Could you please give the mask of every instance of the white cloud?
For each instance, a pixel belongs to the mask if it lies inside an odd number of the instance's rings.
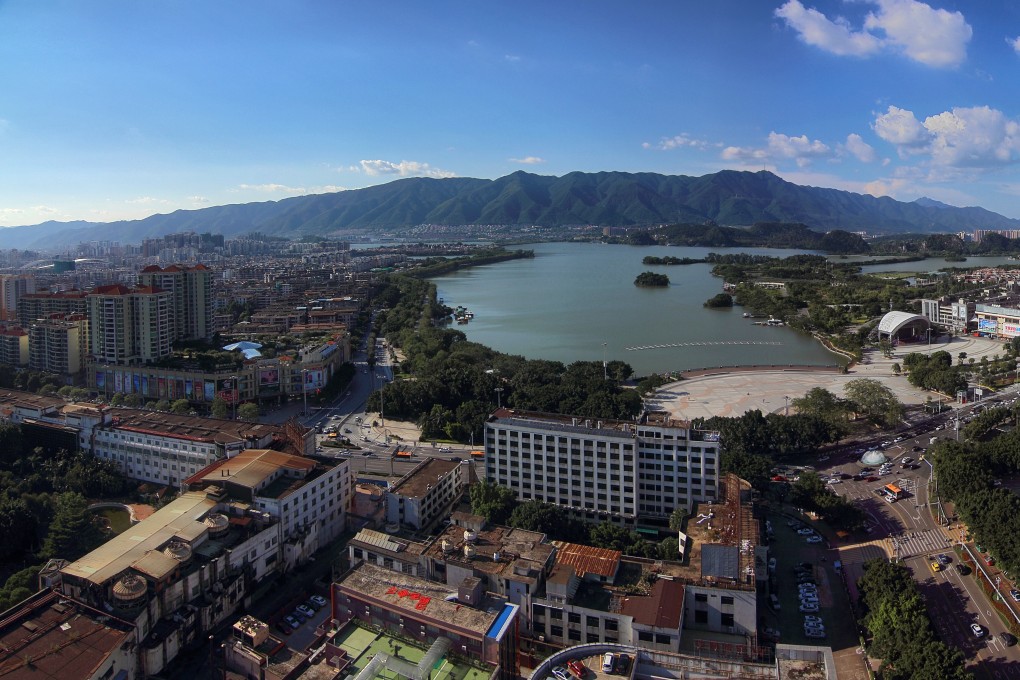
[[[798,137],[791,137],[782,133],[770,132],[766,148],[741,147],[731,146],[724,148],[720,156],[724,160],[758,165],[760,161],[775,160],[792,160],[797,166],[802,168],[808,166],[816,158],[832,157],[834,154],[831,148],[819,140],[810,140],[805,134]]]
[[[1014,38],[1007,38],[1006,40],[1009,45],[1020,55],[1020,36]]]
[[[504,54],[504,60],[511,63],[516,63],[521,61],[521,57],[517,55],[509,54]]]
[[[187,199],[194,204],[199,204],[199,205],[211,203],[209,198],[201,196],[191,196]]]
[[[801,39],[806,43],[840,56],[867,56],[880,50],[883,44],[875,35],[862,31],[854,31],[847,20],[841,16],[831,20],[815,9],[804,7],[799,0],[790,0],[774,11],[775,15],[785,20],[790,27],[797,31]]]
[[[977,169],[998,167],[1020,161],[1020,123],[1007,117],[1003,112],[989,107],[960,107],[925,118],[922,124],[912,112],[890,106],[888,112],[876,117],[874,128],[879,137],[895,145],[901,158],[922,154],[927,156],[932,168],[941,168],[940,176],[947,178],[946,169],[953,168]]]
[[[331,193],[346,191],[349,189],[346,187],[335,185],[323,185],[321,186],[313,187],[308,190],[308,193],[312,194]]]
[[[860,161],[866,163],[874,162],[876,158],[875,149],[865,142],[861,136],[855,133],[850,133],[842,148]]]
[[[828,157],[832,155],[832,150],[819,140],[809,140],[807,136],[791,137],[781,133],[771,132],[768,138],[768,148],[770,156],[794,160],[799,167],[804,167],[808,165],[816,158]]]
[[[877,0],[879,12],[869,14],[865,20],[865,29],[884,31],[887,43],[903,51],[909,58],[929,66],[938,67],[957,66],[965,60],[967,46],[974,32],[961,13],[935,8],[916,0]]]
[[[860,30],[856,30],[847,19],[838,16],[832,20],[817,10],[806,7],[798,0],[790,0],[775,10],[775,14],[797,32],[801,40],[808,44],[840,56],[870,57],[884,49],[899,51],[912,60],[933,67],[955,67],[965,61],[967,46],[974,32],[961,13],[933,8],[928,4],[914,0],[862,0],[877,7],[876,11],[868,13]]]
[[[763,149],[758,149],[747,147],[728,146],[723,149],[721,153],[721,159],[728,161],[733,161],[744,162],[764,160],[769,158],[768,153]]]
[[[1009,164],[1020,160],[1020,124],[1008,118],[1000,111],[984,106],[969,108],[955,108],[950,112],[944,112],[926,119],[924,125],[933,137],[930,148],[932,162],[938,165],[957,167],[984,167]]]
[[[238,185],[240,190],[253,191],[263,193],[269,193],[298,195],[308,193],[304,187],[292,187],[285,185],[274,183],[267,183],[265,184],[242,184]]]
[[[913,112],[890,105],[885,114],[877,115],[873,128],[876,134],[882,139],[897,146],[901,157],[914,153],[928,142],[929,136],[923,125],[918,121]]]
[[[663,137],[657,144],[653,144],[646,142],[641,145],[644,149],[656,148],[660,150],[670,150],[680,148],[685,148],[703,149],[712,146],[706,141],[693,138],[687,133],[682,133],[673,137]]]
[[[543,158],[535,156],[528,156],[521,158],[509,158],[508,160],[515,163],[531,165],[538,164],[543,164],[546,162]]]
[[[404,160],[398,163],[381,160],[360,160],[360,166],[368,176],[397,175],[402,177],[413,176],[423,176],[437,178],[446,178],[455,177],[456,173],[431,167],[428,163]]]
[[[147,196],[130,199],[126,199],[124,203],[142,205],[167,205],[171,202],[165,199],[161,199]]]

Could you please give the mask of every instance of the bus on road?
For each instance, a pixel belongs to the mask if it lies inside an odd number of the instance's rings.
[[[890,483],[883,488],[883,492],[888,496],[895,500],[899,500],[905,497],[905,493],[897,485]]]

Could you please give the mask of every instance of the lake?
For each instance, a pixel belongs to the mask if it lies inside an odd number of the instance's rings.
[[[711,276],[711,264],[648,267],[641,262],[645,256],[703,257],[710,252],[759,254],[781,257],[808,252],[800,250],[654,247],[584,243],[542,243],[519,247],[535,250],[536,257],[471,268],[432,279],[448,307],[464,306],[476,315],[468,324],[453,326],[466,334],[469,339],[505,353],[569,363],[578,360],[620,360],[631,364],[637,375],[705,367],[763,364],[836,365],[841,359],[808,336],[788,328],[757,326],[742,316],[743,308],[709,310],[702,303],[722,290],[722,280]],[[644,270],[669,275],[669,288],[639,288],[632,282]]]

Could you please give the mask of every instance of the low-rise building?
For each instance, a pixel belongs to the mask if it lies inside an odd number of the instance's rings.
[[[422,556],[428,544],[369,529],[361,529],[348,543],[348,554],[351,565],[362,561],[394,571],[414,576],[425,576],[426,569]]]
[[[353,482],[349,459],[319,460],[262,449],[248,449],[226,460],[219,460],[186,480],[187,487],[194,489],[223,487],[234,497],[241,498],[259,512],[265,513],[280,523],[284,568],[289,568],[308,559],[315,552],[340,535],[346,529],[347,515],[352,500]]]
[[[974,302],[968,301],[963,299],[953,300],[949,298],[941,298],[933,300],[925,299],[921,300],[921,315],[928,319],[931,323],[955,332],[965,332],[971,327],[976,307]]]
[[[188,492],[73,563],[57,562],[43,570],[42,579],[58,585],[62,593],[121,619],[132,622],[139,642],[139,672],[145,676],[161,672],[183,646],[201,637],[232,614],[240,606],[251,585],[278,569],[280,560],[280,531],[277,521],[239,499],[231,498],[223,488],[210,488],[205,491]]]
[[[0,666],[4,677],[13,680],[56,678],[63,680],[121,680],[138,677],[137,648],[138,639],[134,623],[65,596],[59,592],[47,589],[35,594],[3,613],[0,619]]]
[[[394,532],[402,528],[409,528],[417,531],[428,532],[450,513],[453,506],[459,502],[465,485],[465,465],[457,461],[428,457],[420,463],[386,491],[387,523]]]
[[[359,563],[332,585],[332,617],[340,624],[356,621],[399,634],[418,642],[434,645],[444,639],[446,643],[436,650],[438,657],[450,651],[461,657],[479,660],[493,668],[495,678],[510,680],[518,674],[517,658],[519,643],[517,621],[518,607],[511,603],[487,598],[479,581],[464,586],[455,593],[447,585],[394,572],[366,563]]]

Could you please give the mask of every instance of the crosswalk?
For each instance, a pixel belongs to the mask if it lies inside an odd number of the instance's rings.
[[[905,532],[897,536],[892,536],[888,539],[892,555],[902,559],[910,557],[932,553],[945,552],[951,548],[951,543],[939,529],[931,529],[920,532]]]

